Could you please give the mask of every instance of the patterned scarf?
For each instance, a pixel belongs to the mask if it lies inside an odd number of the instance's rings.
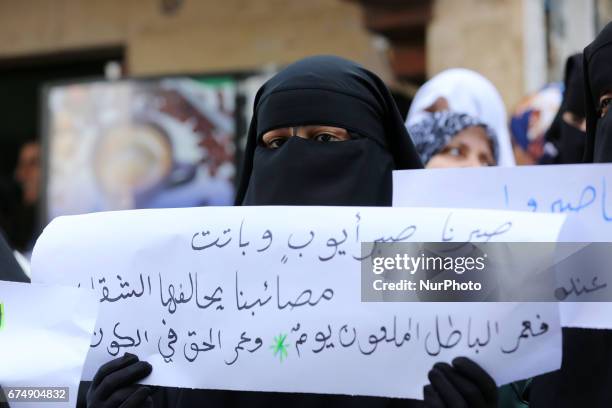
[[[408,127],[408,131],[424,165],[426,165],[430,159],[446,146],[457,134],[467,128],[474,126],[480,126],[484,128],[491,144],[492,152],[496,162],[498,161],[498,154],[497,139],[493,129],[480,121],[466,114],[449,111],[441,111],[430,113],[418,122]]]

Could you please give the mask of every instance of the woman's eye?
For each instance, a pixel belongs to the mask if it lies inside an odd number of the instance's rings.
[[[314,139],[319,142],[324,142],[322,143],[339,141],[340,139],[336,136],[332,134],[328,133],[321,133],[316,135]]]
[[[612,98],[608,97],[603,99],[600,102],[600,117],[603,117],[607,112],[609,108],[610,103],[612,102]]]
[[[276,149],[280,147],[286,142],[287,138],[275,138],[267,143],[267,147],[271,149]]]
[[[452,156],[457,157],[461,156],[462,153],[460,148],[458,147],[448,147],[444,149],[443,153]]]

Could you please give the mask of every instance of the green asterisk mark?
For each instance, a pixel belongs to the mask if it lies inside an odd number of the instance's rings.
[[[4,323],[4,307],[3,303],[0,303],[0,331],[3,327]]]
[[[274,355],[275,357],[278,353],[281,363],[287,356],[287,349],[289,345],[285,343],[285,342],[287,335],[283,335],[279,334],[279,335],[274,337],[274,344],[269,347],[273,350],[274,350]]]

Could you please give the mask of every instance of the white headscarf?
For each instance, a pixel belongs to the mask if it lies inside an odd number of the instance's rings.
[[[425,83],[418,91],[411,105],[406,122],[406,127],[411,126],[420,120],[426,114],[425,110],[433,105],[436,100],[441,97],[446,99],[451,111],[467,114],[481,121],[493,129],[497,138],[499,151],[498,166],[514,166],[515,162],[507,122],[507,116],[505,107],[498,91],[490,81],[478,73],[467,69],[456,68],[443,71]]]

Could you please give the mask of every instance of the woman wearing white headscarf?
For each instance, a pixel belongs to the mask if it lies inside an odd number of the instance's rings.
[[[507,124],[507,116],[505,107],[498,91],[490,81],[478,73],[467,69],[459,68],[453,68],[442,72],[425,83],[416,94],[409,111],[406,122],[407,127],[411,126],[420,121],[428,114],[435,111],[449,110],[455,112],[467,114],[485,124],[493,130],[497,138],[498,156],[498,166],[515,166],[510,136]]]

